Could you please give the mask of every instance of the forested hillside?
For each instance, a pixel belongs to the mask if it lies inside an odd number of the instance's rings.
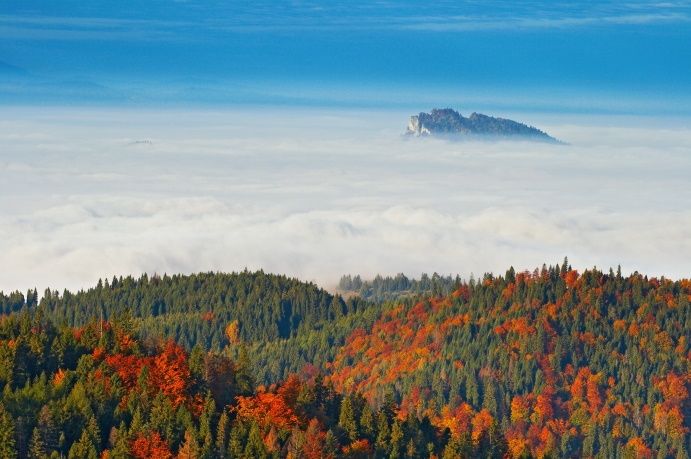
[[[126,312],[139,319],[139,332],[145,335],[170,337],[189,348],[197,344],[207,349],[220,350],[227,342],[225,328],[231,321],[237,321],[237,338],[249,341],[262,341],[296,336],[298,331],[312,329],[319,321],[332,321],[354,311],[360,302],[357,298],[346,302],[311,283],[306,283],[284,276],[246,271],[232,274],[204,273],[190,275],[125,277],[101,281],[93,288],[75,293],[46,290],[39,304],[47,315],[60,323],[79,326],[100,317],[107,320],[110,316]],[[17,293],[3,301],[5,310],[17,310]],[[30,304],[36,304],[37,292],[29,291]]]
[[[480,281],[454,281],[454,291],[381,303],[333,296],[311,284],[263,273],[211,274],[113,279],[85,292],[47,292],[40,301],[35,293],[0,295],[3,316],[0,327],[0,457],[152,457],[165,458],[298,457],[636,457],[686,458],[689,451],[691,352],[689,345],[691,282],[591,270],[579,274],[567,264],[518,273],[511,269],[502,276],[485,275]]]

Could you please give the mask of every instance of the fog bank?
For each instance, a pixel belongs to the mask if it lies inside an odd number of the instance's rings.
[[[624,271],[688,278],[691,255],[691,128],[641,119],[513,115],[571,144],[563,146],[517,142],[455,142],[401,137],[409,113],[279,109],[234,109],[211,111],[4,108],[0,109],[0,290],[86,287],[107,276],[126,274],[252,269],[289,274],[330,287],[343,273],[382,274],[433,272],[479,275],[486,271],[501,272],[511,264],[519,270],[561,260],[566,254],[576,268],[622,266]]]

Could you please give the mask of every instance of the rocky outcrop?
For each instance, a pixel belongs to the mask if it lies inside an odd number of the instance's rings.
[[[472,137],[495,138],[519,138],[552,142],[559,142],[544,132],[534,127],[508,119],[497,118],[478,113],[473,113],[466,118],[453,109],[448,108],[444,109],[434,109],[429,113],[422,112],[417,115],[411,116],[407,127],[406,134],[416,136],[429,136],[433,135],[452,136],[459,135]]]

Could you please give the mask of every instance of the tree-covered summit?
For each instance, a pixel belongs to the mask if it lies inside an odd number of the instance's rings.
[[[285,276],[245,270],[233,273],[201,273],[186,275],[143,275],[139,277],[115,277],[111,280],[99,281],[95,287],[73,293],[66,290],[61,294],[56,291],[46,290],[38,305],[50,317],[73,326],[80,326],[96,318],[106,319],[126,311],[141,322],[144,334],[158,334],[170,337],[189,347],[199,344],[207,348],[220,348],[224,343],[225,325],[236,320],[238,337],[247,341],[270,340],[295,336],[300,329],[313,327],[317,322],[334,320],[355,310],[360,300],[344,301],[341,297],[333,295],[314,284]],[[15,294],[4,301],[6,310],[17,310],[20,298]]]

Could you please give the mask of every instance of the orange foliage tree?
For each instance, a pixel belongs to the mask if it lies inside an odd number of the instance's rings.
[[[238,396],[236,405],[233,409],[240,419],[255,421],[264,428],[273,427],[280,429],[289,429],[300,422],[293,410],[282,397],[276,394],[268,392],[260,392],[253,396]]]
[[[159,433],[155,431],[147,434],[141,434],[130,444],[130,452],[135,459],[172,459],[173,456],[167,444],[162,439]]]

